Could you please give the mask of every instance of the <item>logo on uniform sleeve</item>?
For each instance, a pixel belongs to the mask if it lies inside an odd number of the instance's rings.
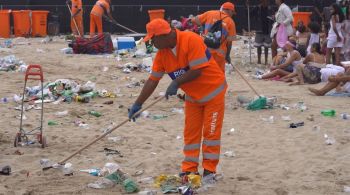
[[[186,68],[181,68],[172,72],[168,73],[168,75],[172,78],[170,79],[174,80],[179,77],[181,76],[189,70],[189,67],[184,67]]]

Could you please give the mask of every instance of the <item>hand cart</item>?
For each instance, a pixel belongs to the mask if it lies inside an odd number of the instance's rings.
[[[22,97],[21,108],[20,127],[19,132],[17,132],[14,142],[15,147],[24,145],[30,143],[29,136],[31,136],[35,137],[43,149],[47,146],[45,135],[44,137],[43,134],[43,112],[44,108],[43,83],[44,77],[43,79],[43,74],[42,69],[40,65],[29,65],[26,71],[25,76],[25,81],[23,93]],[[29,80],[40,80],[41,86],[41,109],[40,126],[29,131],[25,131],[23,128],[24,105],[24,97],[26,89],[27,81]]]

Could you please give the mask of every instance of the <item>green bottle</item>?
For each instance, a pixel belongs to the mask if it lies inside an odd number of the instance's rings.
[[[336,112],[335,110],[331,109],[326,109],[328,110],[323,110],[322,109],[321,114],[325,116],[330,116],[331,117],[335,116]]]
[[[102,116],[102,114],[96,111],[90,111],[88,112],[91,116],[92,115],[96,117],[98,117]]]
[[[50,120],[49,122],[48,120],[48,125],[51,126],[58,125],[58,122]]]

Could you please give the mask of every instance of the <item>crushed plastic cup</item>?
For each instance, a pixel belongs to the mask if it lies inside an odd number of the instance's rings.
[[[105,66],[106,67],[103,67],[102,71],[105,72],[106,72],[110,69],[109,68]]]
[[[231,128],[227,133],[227,135],[233,135],[234,131],[235,133],[235,128]]]
[[[144,111],[139,115],[143,118],[149,118],[150,114],[151,113],[147,110]]]
[[[55,115],[59,117],[62,117],[67,115],[68,114],[68,110],[67,110],[60,112],[56,112]]]
[[[327,145],[331,145],[335,144],[336,140],[332,137],[328,136],[330,135],[324,134],[324,138],[326,139],[325,142]]]
[[[100,174],[103,176],[105,176],[113,173],[120,169],[120,166],[118,164],[114,163],[106,163],[104,167],[101,170]]]
[[[64,175],[68,175],[66,176],[71,175],[73,174],[73,165],[70,163],[65,163],[65,165],[63,167],[63,171]]]
[[[98,180],[93,183],[89,183],[87,186],[87,187],[95,189],[101,189],[112,188],[115,184],[114,182],[106,178],[99,178]]]
[[[108,137],[108,140],[116,143],[121,143],[124,139],[124,138],[120,136],[115,136],[117,137]]]
[[[184,114],[184,110],[181,108],[173,108],[172,107],[171,112],[180,114]]]
[[[233,152],[235,151],[226,151],[224,154],[224,156],[231,158],[235,157],[237,155]]]
[[[39,161],[42,168],[45,168],[52,167],[52,166],[54,163],[48,159],[42,159]]]

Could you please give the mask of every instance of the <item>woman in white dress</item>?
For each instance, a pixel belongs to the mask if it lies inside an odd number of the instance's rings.
[[[284,25],[285,26],[288,37],[292,35],[293,35],[293,26],[292,28],[293,17],[291,9],[284,3],[286,1],[284,0],[275,0],[276,5],[279,7],[278,10],[275,15],[275,22],[271,31],[271,33],[270,35],[273,40],[271,47],[272,53],[272,58],[274,58],[277,54],[277,49],[278,45],[277,44],[276,35],[278,31],[280,25]]]
[[[341,66],[340,60],[341,48],[343,47],[344,43],[344,38],[341,31],[342,25],[343,20],[344,22],[344,15],[339,5],[337,4],[332,4],[331,8],[332,14],[332,16],[330,22],[330,28],[328,34],[327,41],[327,45],[326,60],[327,64],[332,64],[330,63],[331,55],[334,48],[335,52],[335,62],[333,62],[333,64]]]

